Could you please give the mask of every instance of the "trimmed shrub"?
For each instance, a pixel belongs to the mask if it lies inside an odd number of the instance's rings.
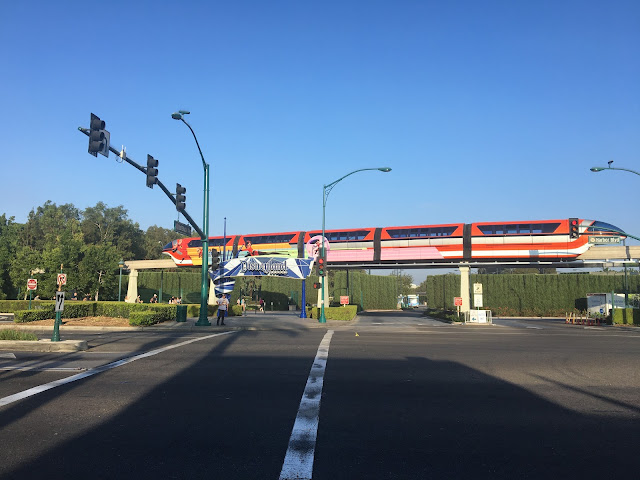
[[[26,323],[34,321],[51,319],[55,318],[54,304],[47,307],[49,308],[44,308],[29,310],[21,310],[14,312],[14,323]]]
[[[325,316],[327,320],[350,321],[357,315],[358,305],[348,305],[344,307],[325,307]],[[319,319],[321,309],[317,307],[307,307],[307,314],[308,318]]]
[[[633,324],[640,324],[640,310],[631,308],[621,309],[623,308],[616,308],[613,312],[613,323],[616,324],[630,325]]]
[[[159,323],[166,320],[162,312],[146,311],[136,311],[131,313],[129,319],[129,324],[132,326],[147,326]]]

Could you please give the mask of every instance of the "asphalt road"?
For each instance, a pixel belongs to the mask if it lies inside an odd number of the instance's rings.
[[[572,326],[557,320],[498,319],[493,326],[448,325],[413,312],[403,314],[380,312],[360,316],[355,324],[331,323],[325,326],[290,315],[269,315],[230,319],[228,332],[214,327],[147,330],[139,332],[62,333],[64,338],[85,338],[90,350],[71,354],[0,353],[0,402],[21,397],[0,407],[0,478],[30,479],[49,477],[136,478],[279,479],[288,451],[300,447],[291,437],[300,418],[307,429],[312,424],[310,410],[300,415],[301,399],[314,400],[305,388],[323,386],[315,442],[305,440],[306,453],[311,449],[313,479],[546,478],[634,478],[640,468],[636,452],[640,439],[640,330],[626,328]],[[319,366],[319,353],[326,352],[326,368],[322,376],[309,374]],[[329,329],[333,332],[327,348],[319,348]],[[36,387],[45,391],[21,398]]]

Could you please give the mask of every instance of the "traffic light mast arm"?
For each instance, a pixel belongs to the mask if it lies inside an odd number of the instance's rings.
[[[109,150],[146,175],[146,168],[138,164],[127,156],[121,157],[121,153],[109,145]],[[200,228],[185,210],[181,212],[185,218],[194,229],[199,234],[202,239],[206,237]],[[167,189],[161,181],[157,178],[157,184],[172,202],[175,206],[176,200],[172,193]],[[82,127],[78,127],[78,130],[88,136],[90,135],[90,130]]]

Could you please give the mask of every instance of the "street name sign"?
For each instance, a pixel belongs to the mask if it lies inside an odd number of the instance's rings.
[[[589,243],[596,244],[620,244],[622,239],[618,236],[589,236]]]

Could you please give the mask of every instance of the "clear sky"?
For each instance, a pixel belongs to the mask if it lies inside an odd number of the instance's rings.
[[[222,234],[224,216],[229,234],[317,229],[322,225],[322,186],[357,168],[391,166],[392,173],[361,172],[336,185],[327,202],[326,229],[461,222],[555,219],[575,216],[606,221],[640,237],[639,195],[640,177],[624,171],[590,172],[589,167],[612,165],[640,171],[640,3],[636,0],[526,1],[328,0],[321,1],[156,1],[58,2],[25,0],[0,6],[2,56],[0,137],[3,194],[0,198],[0,212],[25,223],[29,211],[50,200],[57,204],[72,203],[81,210],[102,201],[112,208],[122,204],[143,230],[153,224],[171,229],[178,213],[159,188],[147,189],[144,175],[126,163],[87,154],[87,138],[76,127],[88,127],[91,111],[106,121],[113,147],[126,146],[129,157],[144,165],[148,153],[159,159],[159,178],[173,191],[176,181],[187,187],[187,212],[202,225],[203,168],[193,137],[185,125],[171,118],[171,112],[185,108],[211,170],[210,235]]]

